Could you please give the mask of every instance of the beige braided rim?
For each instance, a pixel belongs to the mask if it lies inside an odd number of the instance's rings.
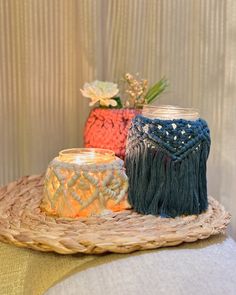
[[[98,254],[106,252],[129,253],[138,250],[143,250],[176,245],[186,242],[191,242],[224,232],[230,220],[230,216],[220,204],[213,198],[209,196],[209,209],[204,213],[198,216],[193,215],[185,217],[180,217],[173,219],[162,218],[149,215],[141,215],[129,210],[101,217],[80,218],[71,220],[46,216],[39,208],[42,196],[43,180],[43,176],[26,176],[0,189],[0,240],[9,243],[22,247],[26,247],[42,251],[53,251],[63,254],[81,253],[94,254]]]

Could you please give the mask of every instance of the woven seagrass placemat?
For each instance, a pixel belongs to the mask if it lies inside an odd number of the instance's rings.
[[[142,215],[130,210],[98,217],[72,219],[58,218],[48,216],[40,210],[40,204],[42,196],[43,182],[43,176],[25,176],[16,181],[9,184],[0,190],[0,240],[21,247],[26,247],[42,251],[53,251],[63,254],[81,253],[92,254],[98,254],[106,252],[125,253],[129,253],[138,250],[144,250],[177,245],[186,242],[191,242],[224,232],[230,220],[230,215],[218,201],[209,196],[209,209],[204,213],[199,215],[195,215],[172,218],[162,218],[150,215]]]

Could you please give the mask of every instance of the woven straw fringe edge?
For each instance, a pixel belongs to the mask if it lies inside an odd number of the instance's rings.
[[[72,219],[66,219],[47,216],[39,208],[41,202],[44,177],[36,175],[34,176],[26,176],[0,189],[0,240],[7,243],[15,245],[19,247],[26,247],[41,251],[53,251],[62,254],[84,253],[89,254],[101,254],[105,252],[126,253],[130,253],[139,250],[145,250],[178,245],[184,242],[193,242],[200,239],[205,239],[213,235],[224,233],[230,221],[230,215],[218,201],[209,196],[209,209],[204,213],[199,215],[195,215],[172,218],[162,218],[149,215],[140,215],[131,210],[128,210],[99,217],[95,217]]]

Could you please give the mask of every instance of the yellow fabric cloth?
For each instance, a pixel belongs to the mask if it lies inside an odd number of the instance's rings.
[[[127,253],[125,254],[85,255],[81,254],[71,255],[61,255],[54,253],[46,253],[23,248],[19,248],[15,246],[6,244],[0,242],[0,295],[42,295],[45,291],[58,282],[73,274],[91,267],[97,266],[101,264],[108,263],[117,259],[127,258]],[[179,249],[200,249],[217,243],[220,244],[225,240],[226,235],[217,235],[204,240],[200,240],[193,243],[184,243],[176,247]],[[138,251],[128,255],[129,256],[135,256],[150,252],[148,251]],[[167,250],[166,248],[156,249],[158,252]],[[150,251],[155,253],[155,249]],[[172,247],[169,250],[176,248]]]
[[[80,254],[72,255],[61,255],[54,253],[45,253],[28,249],[15,247],[16,246],[0,243],[0,295],[42,295],[46,290],[57,282],[74,273],[86,269],[86,268],[108,262],[115,259],[125,257],[125,255],[119,254],[93,255],[84,255]]]

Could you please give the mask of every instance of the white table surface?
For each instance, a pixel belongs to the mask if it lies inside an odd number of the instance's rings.
[[[190,244],[184,244],[177,247],[159,249],[151,251],[142,252],[138,252],[134,255],[127,255],[127,258],[119,259],[109,263],[90,268],[74,275],[59,283],[46,292],[47,295],[104,295],[108,294],[115,295],[160,295],[165,294],[172,295],[236,295],[236,244],[233,239],[221,235],[209,239]]]

